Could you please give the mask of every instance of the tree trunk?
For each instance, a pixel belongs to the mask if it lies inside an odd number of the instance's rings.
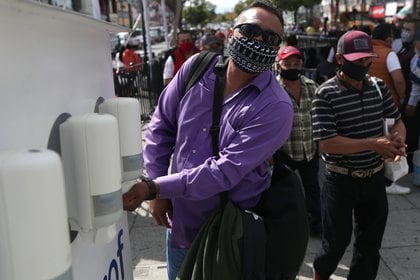
[[[176,0],[175,17],[174,16],[173,27],[173,35],[170,43],[172,47],[173,46],[177,45],[177,35],[180,24],[182,12],[183,5],[182,0]]]

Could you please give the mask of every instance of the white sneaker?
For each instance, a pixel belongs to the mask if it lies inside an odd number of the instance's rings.
[[[386,193],[389,194],[406,194],[410,193],[411,189],[407,187],[400,186],[400,185],[394,182],[388,187],[386,187]]]

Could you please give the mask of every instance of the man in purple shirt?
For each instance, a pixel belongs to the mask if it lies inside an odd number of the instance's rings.
[[[279,85],[270,70],[276,58],[283,32],[283,20],[277,9],[266,2],[256,1],[244,10],[235,20],[235,26],[228,32],[228,48],[229,56],[226,62],[226,82],[224,87],[218,147],[220,157],[213,156],[210,128],[212,121],[214,85],[215,81],[214,67],[217,60],[216,58],[198,82],[184,95],[182,89],[191,67],[194,57],[187,61],[162,93],[146,134],[146,144],[144,150],[144,160],[148,176],[153,179],[135,184],[123,197],[125,210],[135,210],[143,200],[150,200],[150,210],[158,224],[168,227],[167,246],[168,275],[170,280],[174,279],[191,244],[204,222],[219,205],[222,192],[228,191],[229,199],[240,208],[247,209],[254,207],[259,200],[262,192],[268,187],[270,179],[269,160],[274,152],[280,148],[288,138],[292,127],[293,111],[289,97]],[[171,170],[168,174],[172,155]]]

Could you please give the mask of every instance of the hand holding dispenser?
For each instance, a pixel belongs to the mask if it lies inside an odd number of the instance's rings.
[[[30,280],[72,279],[71,253],[65,194],[64,179],[61,162],[58,154],[49,150],[13,150],[0,152],[0,279],[9,280],[32,279]]]
[[[78,230],[82,234],[82,238],[95,242],[107,242],[113,239],[116,233],[115,224],[122,215],[121,169],[119,155],[118,125],[115,117],[107,114],[100,114],[90,113],[71,117],[60,126],[60,135],[61,149],[69,208],[69,215],[72,229]]]

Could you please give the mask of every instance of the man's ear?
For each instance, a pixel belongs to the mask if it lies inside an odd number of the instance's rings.
[[[342,65],[344,61],[343,62],[343,58],[340,54],[336,53],[335,56],[336,60],[338,64]]]

